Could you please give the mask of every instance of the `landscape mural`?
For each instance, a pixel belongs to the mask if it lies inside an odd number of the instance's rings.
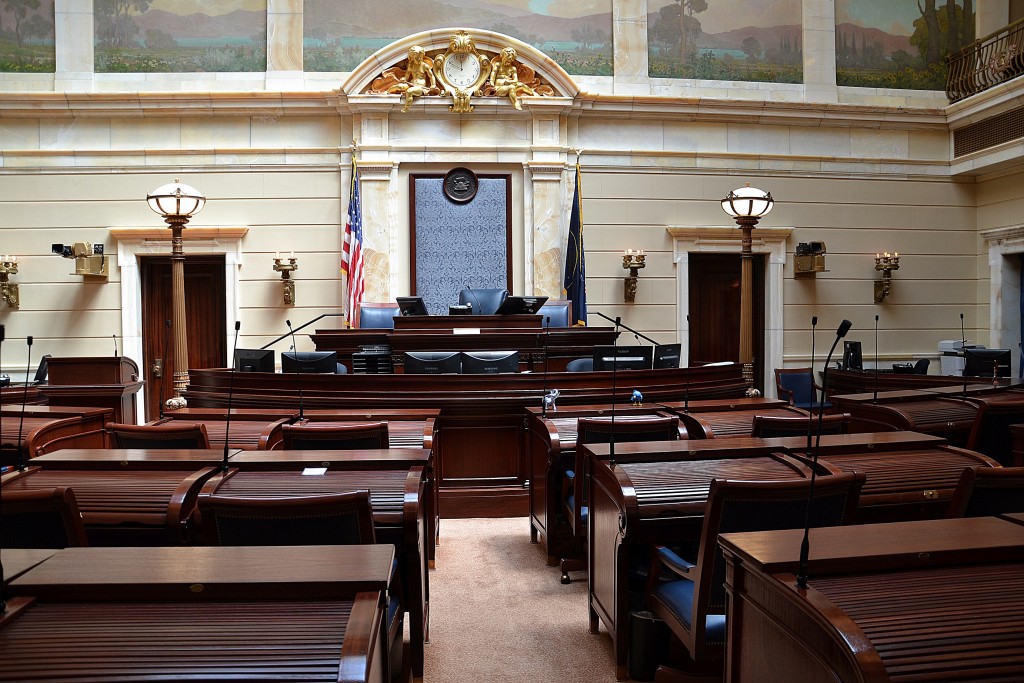
[[[945,90],[947,67],[946,56],[975,41],[975,17],[973,0],[835,0],[837,81],[838,85],[914,89]]]
[[[0,72],[47,72],[51,73],[55,71],[54,23],[54,0],[0,0]]]
[[[309,71],[347,72],[352,70],[378,49],[410,34],[444,27],[490,30],[511,36],[536,47],[552,58],[570,74],[612,76],[612,0],[390,0],[386,3],[379,0],[306,0],[304,4],[304,70]]]
[[[802,11],[800,0],[648,0],[648,33],[649,73],[650,77],[714,80],[801,83],[803,79],[802,58]]]
[[[266,71],[267,0],[94,0],[95,30],[95,71],[102,72],[261,72]]]

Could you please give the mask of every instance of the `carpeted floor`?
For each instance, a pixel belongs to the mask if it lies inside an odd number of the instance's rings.
[[[588,631],[587,586],[585,574],[575,574],[573,584],[561,585],[558,568],[546,566],[541,545],[530,544],[527,518],[443,520],[441,527],[441,544],[437,547],[436,568],[430,574],[430,642],[426,647],[424,683],[517,682],[556,683],[560,682],[615,683],[611,638],[604,629],[597,636]]]

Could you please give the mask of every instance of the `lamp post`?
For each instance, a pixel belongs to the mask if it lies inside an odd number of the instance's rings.
[[[174,354],[173,397],[167,401],[167,407],[173,409],[182,408],[187,404],[181,394],[188,384],[188,373],[187,324],[185,314],[184,259],[182,232],[189,219],[203,209],[207,198],[196,189],[175,179],[174,183],[164,185],[147,194],[147,203],[153,211],[162,216],[172,231],[171,273],[172,277],[172,321],[174,337]]]
[[[774,201],[770,193],[751,187],[748,182],[744,187],[732,191],[721,201],[722,209],[734,219],[742,231],[741,252],[741,295],[739,360],[743,367],[743,374],[748,383],[753,387],[753,324],[752,301],[753,262],[752,243],[752,231],[760,219],[772,210]]]

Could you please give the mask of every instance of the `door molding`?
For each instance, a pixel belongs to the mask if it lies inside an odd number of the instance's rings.
[[[783,288],[786,257],[786,245],[794,228],[757,228],[752,230],[752,251],[756,254],[767,254],[764,288],[765,296],[765,351],[763,384],[767,395],[775,395],[774,368],[783,366]],[[719,253],[740,254],[742,233],[736,226],[710,226],[706,227],[668,227],[667,231],[673,240],[673,260],[676,266],[677,314],[676,324],[677,339],[681,344],[680,365],[689,365],[689,352],[690,332],[687,317],[689,313],[689,259],[691,253]]]
[[[121,280],[121,332],[123,353],[144,368],[142,334],[142,291],[138,256],[171,254],[170,230],[165,228],[109,228],[109,233],[117,241],[117,259]],[[225,279],[225,309],[226,330],[232,330],[238,317],[239,272],[243,256],[241,242],[249,227],[186,227],[183,233],[187,258],[190,251],[195,253],[224,255]],[[231,353],[230,339],[226,339],[225,348]],[[231,361],[225,356],[225,368]],[[144,412],[139,410],[140,420]]]
[[[990,284],[989,291],[989,345],[993,348],[1007,348],[1011,350],[1011,377],[1017,377],[1019,373],[1021,329],[1021,262],[1016,257],[1024,253],[1024,224],[981,231],[980,234],[987,246]]]

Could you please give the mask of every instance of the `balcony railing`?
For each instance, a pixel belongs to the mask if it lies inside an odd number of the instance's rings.
[[[947,80],[946,93],[951,103],[967,98],[1024,73],[1024,20],[1019,20],[981,39],[949,56],[949,68]]]

